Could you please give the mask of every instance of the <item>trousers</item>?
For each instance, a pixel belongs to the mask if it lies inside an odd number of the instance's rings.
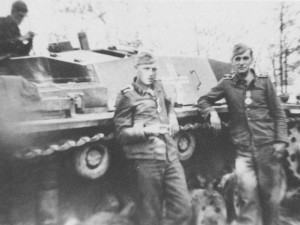
[[[286,188],[286,180],[284,171],[280,161],[274,157],[274,151],[272,143],[261,146],[255,146],[252,142],[252,145],[248,147],[237,147],[237,154],[235,163],[237,179],[238,195],[237,203],[239,206],[239,212],[237,212],[237,219],[232,224],[247,225],[280,225],[280,203],[284,196]]]
[[[191,205],[183,168],[178,159],[172,161],[141,159],[131,159],[130,166],[133,177],[135,189],[136,213],[135,219],[138,225],[185,225],[189,224],[191,213]]]

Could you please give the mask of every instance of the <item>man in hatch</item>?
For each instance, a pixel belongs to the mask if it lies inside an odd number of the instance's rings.
[[[7,67],[7,61],[9,57],[19,56],[23,56],[28,55],[32,47],[33,40],[34,34],[32,31],[28,31],[25,35],[21,35],[19,27],[25,17],[27,16],[28,10],[26,3],[22,1],[17,1],[12,4],[11,14],[6,17],[1,17],[0,20],[0,75],[9,74]]]
[[[211,105],[216,101],[225,98],[228,105],[231,120],[230,131],[231,137],[236,149],[236,154],[235,167],[238,185],[239,203],[240,209],[236,219],[232,224],[245,225],[277,225],[281,224],[279,220],[279,205],[282,198],[283,187],[285,186],[285,177],[280,160],[284,155],[288,144],[287,127],[284,110],[276,94],[276,91],[267,75],[257,75],[254,70],[250,68],[253,61],[253,52],[251,48],[243,44],[238,44],[233,47],[232,62],[233,73],[226,75],[219,82],[216,87],[212,88],[210,92],[203,96],[198,101],[198,106],[201,113],[204,118],[209,118],[212,127],[216,130],[221,130],[221,121],[216,111]]]
[[[137,190],[136,201],[137,208],[136,219],[138,224],[143,225],[183,225],[188,224],[191,212],[189,196],[183,168],[177,156],[177,147],[172,137],[179,129],[177,118],[171,102],[167,97],[162,85],[156,78],[157,72],[156,61],[152,54],[146,53],[139,53],[136,57],[136,76],[133,82],[129,87],[122,90],[117,99],[114,120],[116,131],[116,136],[122,145],[133,172]],[[165,205],[165,213],[163,213],[163,205]]]

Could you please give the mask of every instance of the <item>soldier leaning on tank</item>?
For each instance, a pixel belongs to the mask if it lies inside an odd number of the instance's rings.
[[[278,225],[282,223],[279,220],[279,205],[283,195],[285,184],[285,176],[280,161],[285,153],[288,142],[286,121],[284,112],[275,90],[268,76],[262,75],[257,75],[254,70],[250,68],[253,61],[253,54],[252,49],[243,44],[238,44],[234,46],[232,60],[233,73],[225,75],[212,90],[198,100],[198,106],[201,113],[204,118],[209,118],[212,127],[217,130],[221,130],[221,121],[216,111],[211,105],[216,101],[225,98],[228,105],[231,120],[230,129],[231,138],[236,148],[236,154],[235,167],[238,183],[238,187],[240,199],[240,211],[236,219],[233,224],[246,225]]]
[[[16,56],[23,56],[28,55],[32,47],[32,45],[34,34],[32,31],[28,31],[23,37],[20,32],[19,26],[27,15],[28,11],[27,5],[22,1],[17,1],[12,4],[11,14],[6,17],[1,17],[0,20],[0,75],[9,74],[9,70],[7,68],[7,61],[9,57]]]
[[[168,99],[161,83],[156,80],[157,70],[155,59],[150,53],[140,53],[136,58],[135,66],[137,74],[132,84],[128,87],[122,90],[117,99],[114,120],[116,131],[116,136],[122,145],[132,171],[137,190],[136,209],[137,209],[136,216],[137,224],[146,225],[184,225],[189,223],[191,213],[189,196],[183,168],[177,156],[177,147],[172,137],[179,129],[177,118],[170,100]],[[162,209],[165,204],[165,210]]]

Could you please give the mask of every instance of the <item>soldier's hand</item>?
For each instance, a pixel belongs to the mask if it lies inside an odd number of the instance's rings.
[[[170,123],[169,135],[172,136],[176,135],[179,131],[179,126],[177,118],[175,114],[170,114],[169,117],[169,125]]]
[[[273,144],[274,154],[275,158],[280,159],[284,158],[286,156],[287,152],[286,147],[286,143],[280,142]]]
[[[35,33],[31,31],[28,31],[26,34],[20,37],[19,38],[20,41],[25,41],[31,39],[35,36]]]
[[[35,33],[31,31],[29,31],[28,30],[27,35],[29,38],[33,38],[35,35]]]
[[[170,136],[173,136],[179,132],[179,127],[178,123],[174,124],[170,124],[170,127],[169,132]]]
[[[154,124],[146,127],[144,127],[144,131],[146,135],[151,135],[149,136],[153,135],[168,134],[170,131],[170,126],[166,124]]]
[[[221,130],[221,120],[217,112],[216,111],[212,111],[210,114],[210,123],[213,129],[218,132],[219,131]]]

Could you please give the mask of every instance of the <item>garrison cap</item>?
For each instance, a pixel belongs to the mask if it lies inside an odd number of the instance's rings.
[[[145,52],[140,52],[142,53],[138,53],[135,58],[135,66],[137,67],[138,65],[147,64],[152,64],[156,62],[155,58],[151,53]]]
[[[14,11],[26,13],[28,12],[28,9],[26,3],[22,1],[15,1],[12,5],[11,11]]]
[[[233,48],[232,56],[231,60],[232,59],[236,56],[242,54],[248,50],[250,50],[251,58],[253,53],[253,52],[251,48],[248,46],[244,44],[240,43],[238,44],[236,44]]]

